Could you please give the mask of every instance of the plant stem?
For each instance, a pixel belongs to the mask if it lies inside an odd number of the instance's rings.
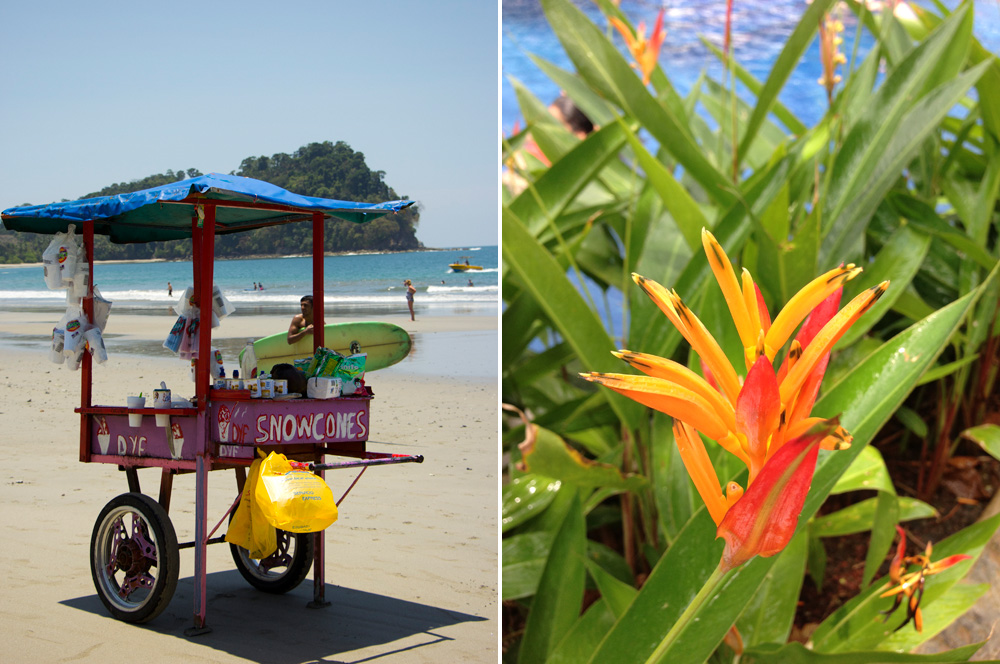
[[[677,620],[666,635],[646,661],[646,664],[657,664],[664,661],[669,651],[687,628],[694,621],[701,610],[708,601],[717,591],[728,570],[723,570],[720,563],[701,589]]]

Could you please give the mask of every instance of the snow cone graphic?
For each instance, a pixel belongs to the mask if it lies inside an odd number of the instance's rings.
[[[219,437],[221,442],[229,442],[229,434],[231,418],[230,410],[227,406],[223,405],[219,407],[218,418]]]
[[[64,263],[67,259],[68,253],[67,247],[63,246],[60,246],[57,255],[57,259],[60,265]]]
[[[97,418],[98,426],[98,432],[97,436],[101,453],[103,455],[108,453],[110,438],[109,429],[105,417],[101,416]]]
[[[180,459],[184,442],[184,435],[180,423],[172,423],[171,429],[172,435],[169,441],[170,443],[170,451],[173,459]]]

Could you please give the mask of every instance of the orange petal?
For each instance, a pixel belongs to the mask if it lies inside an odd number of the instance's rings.
[[[783,550],[794,534],[815,469],[820,442],[836,424],[834,419],[812,429],[807,435],[788,442],[770,458],[754,482],[739,501],[729,509],[717,531],[718,536],[725,539],[726,543],[719,569],[728,571],[748,561],[756,555],[772,556]]]
[[[580,373],[584,379],[601,384],[651,408],[683,420],[709,437],[715,439],[724,438],[729,431],[705,399],[693,391],[662,379],[646,376],[597,373]]]
[[[705,505],[714,521],[718,525],[724,517],[727,507],[726,500],[721,491],[718,478],[705,449],[704,444],[696,431],[679,419],[675,418],[673,427],[674,437],[683,463]]]
[[[703,378],[683,365],[665,358],[647,354],[625,350],[611,353],[637,369],[650,376],[667,380],[686,388],[698,394],[711,404],[714,411],[723,421],[728,430],[736,431],[733,407]]]
[[[795,329],[812,310],[845,282],[860,273],[862,269],[850,264],[834,269],[818,277],[797,292],[784,307],[772,324],[767,334],[768,358],[773,360],[774,355],[785,343]]]
[[[703,246],[710,266],[722,291],[744,347],[751,347],[756,344],[757,336],[756,330],[751,321],[751,317],[743,297],[743,292],[734,272],[731,262],[723,249],[716,239],[707,229],[703,228],[701,236]]]
[[[736,431],[746,437],[752,464],[750,470],[750,482],[752,483],[763,465],[767,455],[767,446],[770,437],[778,427],[781,408],[778,387],[773,367],[767,357],[762,354],[748,373],[738,398],[735,411]]]
[[[696,316],[687,307],[676,293],[669,291],[656,282],[633,273],[632,277],[636,284],[643,289],[681,333],[699,356],[710,368],[722,391],[731,404],[735,404],[740,387],[739,380],[735,371],[716,341]]]
[[[799,360],[780,384],[781,403],[788,404],[798,392],[803,383],[824,355],[830,351],[833,346],[853,323],[884,294],[889,284],[887,280],[868,289],[857,296],[826,324],[810,343]]]
[[[754,283],[754,287],[756,292],[757,305],[761,327],[765,334],[768,332],[771,326],[771,318],[765,301],[759,288]]]

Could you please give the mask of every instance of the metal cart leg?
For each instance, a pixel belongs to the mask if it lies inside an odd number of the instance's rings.
[[[208,471],[204,456],[199,454],[196,461],[196,508],[195,541],[194,606],[194,626],[184,631],[186,636],[194,636],[210,632],[211,628],[205,625],[207,609],[207,595],[206,591],[207,575],[206,567],[207,557],[207,475]]]
[[[314,581],[314,597],[312,601],[307,604],[307,608],[322,608],[330,605],[331,603],[325,599],[325,529],[314,533],[314,567],[313,571]],[[324,470],[320,470],[315,473],[322,479],[324,475]],[[322,455],[317,455],[316,462],[322,462]]]

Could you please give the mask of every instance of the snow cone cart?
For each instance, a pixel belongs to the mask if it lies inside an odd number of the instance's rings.
[[[239,504],[250,467],[258,452],[276,451],[312,469],[321,477],[325,469],[423,461],[421,457],[368,452],[371,390],[337,398],[272,400],[251,397],[249,390],[217,389],[213,386],[211,325],[205,324],[192,347],[195,399],[186,408],[154,403],[152,408],[92,404],[92,362],[102,359],[82,351],[78,356],[81,378],[79,461],[116,464],[125,473],[129,491],[108,502],[94,526],[90,550],[91,569],[98,595],[114,618],[138,624],[152,619],[168,605],[178,582],[179,548],[194,548],[194,626],[184,633],[192,635],[210,631],[206,624],[206,545],[226,541],[215,533]],[[93,266],[95,234],[107,235],[116,244],[192,238],[193,248],[193,307],[202,322],[213,319],[213,262],[216,236],[293,222],[311,222],[313,242],[314,349],[324,346],[324,218],[333,216],[360,224],[406,208],[411,201],[364,204],[301,196],[264,182],[230,175],[212,174],[134,193],[38,206],[11,208],[1,214],[6,229],[48,234],[66,233],[71,226],[83,242],[74,288],[82,305],[82,328],[66,324],[66,344],[76,332],[93,331],[95,316]],[[324,606],[324,533],[292,533],[278,530],[275,552],[257,561],[244,548],[231,545],[235,565],[250,584],[264,592],[283,593],[296,587],[313,567],[314,596],[310,606]],[[196,473],[195,541],[179,543],[168,515],[173,477],[178,473]],[[211,530],[207,502],[208,472],[233,469],[239,494]],[[159,494],[156,500],[140,492],[137,469],[160,468]],[[46,269],[57,269],[72,252],[62,251]],[[324,463],[326,454],[349,458],[339,463]]]

